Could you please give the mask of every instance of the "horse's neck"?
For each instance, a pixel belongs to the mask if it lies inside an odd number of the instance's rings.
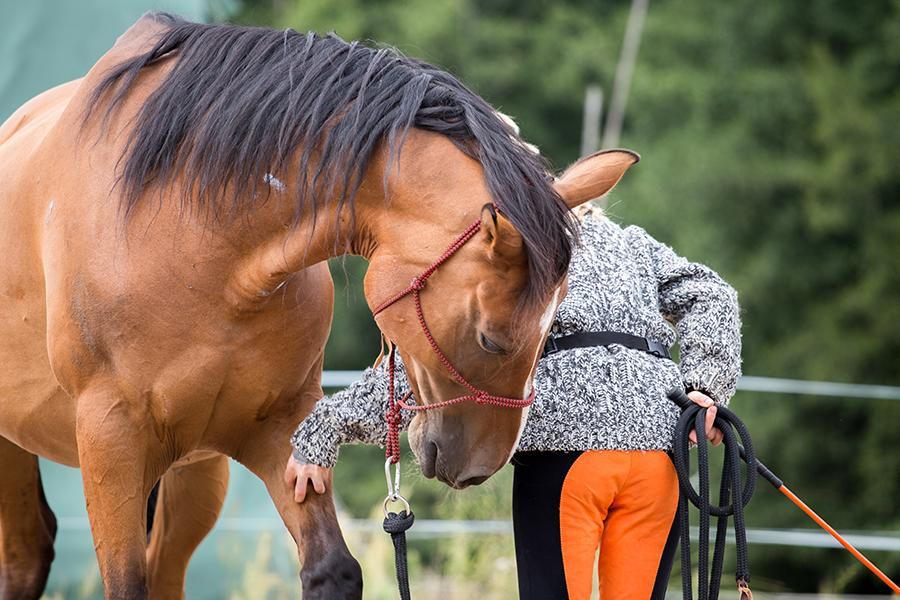
[[[369,222],[374,211],[369,210],[369,205],[384,205],[383,200],[372,200],[361,197],[357,200],[355,220],[350,218],[349,210],[345,209],[340,219],[336,218],[336,208],[326,205],[318,210],[315,219],[309,213],[295,225],[286,225],[291,219],[285,215],[269,236],[265,236],[244,254],[232,271],[226,290],[226,299],[237,309],[252,309],[264,301],[295,273],[330,258],[347,254],[356,254],[368,258],[371,252],[377,245],[373,230]]]
[[[370,260],[384,257],[396,269],[408,265],[411,270],[419,270],[435,257],[422,252],[427,248],[443,248],[477,218],[481,205],[491,199],[486,192],[480,166],[465,157],[444,136],[423,133],[413,128],[409,134],[396,167],[392,166],[385,183],[386,157],[383,151],[373,157],[356,198],[353,214],[345,204],[338,219],[336,202],[326,203],[318,209],[314,221],[309,211],[297,226],[290,228],[281,227],[278,233],[248,253],[235,270],[229,284],[229,300],[239,305],[254,305],[266,298],[294,273],[329,258],[354,253]],[[296,182],[288,180],[281,192],[289,194]],[[281,214],[282,223],[291,218]],[[386,201],[385,193],[390,193],[390,202]]]

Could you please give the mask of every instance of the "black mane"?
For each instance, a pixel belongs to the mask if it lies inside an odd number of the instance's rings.
[[[103,124],[122,101],[144,67],[171,55],[177,60],[161,85],[149,95],[139,112],[125,150],[119,182],[123,190],[123,212],[128,216],[150,186],[164,187],[180,175],[184,177],[183,208],[204,212],[216,219],[234,217],[264,201],[268,195],[267,177],[285,173],[300,156],[295,214],[297,221],[308,209],[314,218],[322,203],[338,195],[340,208],[348,202],[351,209],[372,155],[383,141],[394,156],[409,126],[440,133],[482,164],[489,190],[500,209],[522,235],[528,256],[530,278],[526,298],[536,300],[558,283],[568,266],[575,234],[572,217],[551,186],[542,160],[524,148],[486,102],[445,71],[402,55],[392,49],[374,49],[329,36],[257,28],[190,23],[163,13],[153,16],[167,27],[151,50],[113,67],[94,90],[89,107],[98,106],[111,94]]]

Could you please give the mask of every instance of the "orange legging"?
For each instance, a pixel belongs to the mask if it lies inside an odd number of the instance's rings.
[[[570,600],[588,600],[591,594],[594,556],[599,545],[598,572],[601,598],[620,600],[645,600],[650,597],[664,547],[677,507],[678,494],[677,477],[670,458],[663,452],[617,451],[590,451],[584,453],[574,462],[563,483],[560,501],[560,536],[566,583]]]
[[[513,513],[520,594],[522,599],[559,600],[589,600],[592,588],[594,560],[599,546],[599,578],[601,598],[605,600],[648,600],[652,593],[661,558],[677,507],[678,489],[676,473],[668,455],[660,451],[588,451],[583,453],[527,452],[517,454],[513,461],[516,470],[513,488]]]

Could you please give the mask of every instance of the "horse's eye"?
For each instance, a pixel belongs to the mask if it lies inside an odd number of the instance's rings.
[[[478,338],[479,344],[484,350],[490,353],[495,354],[505,354],[507,351],[502,347],[492,340],[487,337],[483,332],[479,332]]]

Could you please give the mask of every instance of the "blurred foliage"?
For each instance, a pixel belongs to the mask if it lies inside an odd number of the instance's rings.
[[[620,222],[636,222],[689,257],[709,263],[739,289],[744,313],[745,371],[750,374],[900,385],[900,170],[900,0],[785,2],[663,0],[651,3],[631,91],[622,143],[643,153],[644,160],[617,189],[608,212]],[[629,3],[576,1],[370,0],[247,1],[237,20],[279,27],[336,32],[345,38],[377,40],[451,70],[496,106],[517,119],[525,136],[560,167],[578,156],[584,86],[599,82],[608,98]],[[839,529],[899,530],[900,403],[741,393],[733,404],[750,423],[765,461]],[[751,560],[761,588],[790,591],[881,592],[881,586],[843,551],[755,546]],[[372,361],[379,343],[358,282],[365,266],[348,259],[346,280],[336,266],[336,316],[327,364],[332,368],[359,368]],[[508,473],[484,490],[469,492],[459,498],[434,484],[414,483],[417,510],[436,516],[467,514],[479,518],[508,515]],[[339,468],[337,488],[352,511],[361,515],[383,493],[378,450],[346,452]],[[749,522],[756,527],[811,527],[808,521],[778,494],[764,488],[751,506]],[[900,556],[873,555],[889,573],[900,577]],[[464,551],[479,553],[477,543]]]
[[[335,287],[334,315],[331,332],[326,348],[325,369],[359,369],[371,365],[378,356],[381,345],[381,336],[365,300],[362,288],[362,280],[365,274],[367,264],[364,259],[354,256],[346,256],[330,260],[330,268]]]

